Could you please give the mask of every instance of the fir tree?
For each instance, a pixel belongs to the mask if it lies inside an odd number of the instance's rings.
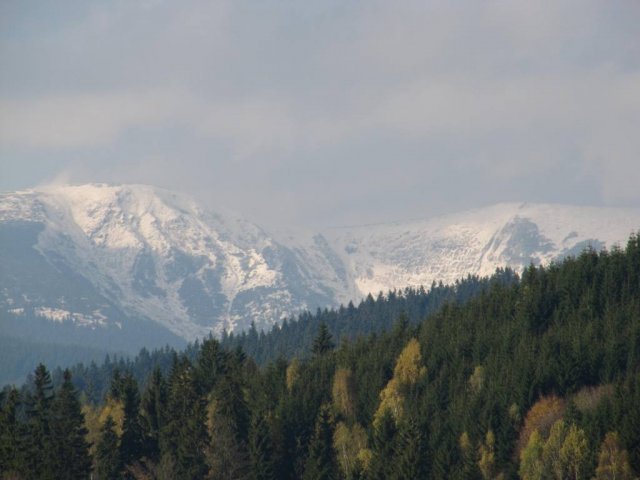
[[[84,418],[75,388],[71,381],[71,374],[68,369],[64,371],[63,382],[52,403],[52,436],[55,455],[55,476],[59,479],[80,479],[88,477],[91,470],[91,459],[89,455],[89,445],[86,440],[87,430],[84,425]]]
[[[167,395],[167,386],[160,370],[157,366],[153,372],[148,385],[142,397],[141,402],[140,422],[143,434],[145,455],[151,459],[158,460],[160,456],[160,444],[161,432],[166,423]]]
[[[276,480],[273,463],[274,457],[274,445],[270,434],[269,427],[266,416],[262,412],[258,412],[252,416],[249,437],[249,453],[253,480]]]
[[[130,465],[141,458],[143,451],[143,437],[139,414],[140,400],[137,382],[130,373],[123,377],[122,382],[121,392],[124,410],[123,428],[120,446],[120,451],[121,459],[124,465]]]
[[[204,400],[199,394],[193,378],[193,369],[189,360],[184,356],[176,359],[168,380],[168,396],[167,423],[162,433],[161,444],[161,449],[163,456],[163,462],[171,467],[174,478],[191,478],[195,479],[204,478],[207,472],[204,453],[208,440]]]
[[[7,393],[0,412],[0,472],[5,472],[10,476],[17,473],[21,461],[20,436],[20,426],[17,416],[17,410],[19,405],[20,395],[16,388],[11,388]]]
[[[428,467],[425,436],[423,432],[413,418],[402,424],[398,434],[398,440],[395,447],[395,458],[392,478],[400,480],[405,479],[420,479],[427,478],[428,474]]]
[[[95,480],[116,480],[120,478],[122,466],[120,455],[120,451],[118,443],[118,437],[115,431],[115,424],[112,417],[108,416],[104,424],[101,429],[101,434],[100,439],[96,447],[95,458],[95,467],[94,476]]]
[[[372,446],[372,457],[369,465],[366,471],[366,478],[369,480],[384,480],[390,478],[393,473],[393,463],[397,430],[395,421],[390,411],[386,409],[381,415],[377,424],[374,430]]]
[[[206,395],[211,392],[220,376],[225,373],[228,367],[228,353],[222,349],[218,340],[210,337],[202,343],[194,370],[194,377],[201,394]]]
[[[28,478],[35,478],[43,480],[56,479],[55,468],[56,456],[51,431],[51,404],[53,400],[53,388],[50,375],[44,364],[39,364],[34,373],[33,385],[34,391],[28,398],[27,412],[28,422],[27,429],[25,462],[24,467]]]
[[[332,480],[338,478],[338,471],[333,448],[333,426],[329,405],[323,405],[320,409],[317,420],[314,433],[309,446],[309,453],[307,459],[303,476],[304,480]]]
[[[333,343],[332,336],[326,324],[327,323],[322,322],[319,327],[318,333],[313,342],[312,351],[314,355],[322,355],[334,348],[335,344]]]

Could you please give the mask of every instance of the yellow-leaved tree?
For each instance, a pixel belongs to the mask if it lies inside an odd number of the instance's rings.
[[[290,392],[297,381],[299,377],[299,371],[300,367],[299,360],[295,357],[294,357],[287,368],[286,373],[286,385],[289,392]]]
[[[525,448],[521,451],[520,456],[519,476],[524,480],[542,480],[545,473],[544,465],[542,460],[545,441],[536,429],[530,436],[529,440]]]
[[[615,432],[608,432],[605,437],[600,447],[598,458],[598,465],[596,469],[596,473],[595,480],[614,480],[630,480],[634,478],[629,462],[628,453],[621,445],[619,435]]]
[[[334,441],[334,448],[340,468],[345,478],[353,478],[355,474],[368,466],[364,464],[362,457],[363,453],[367,451],[367,434],[363,427],[357,423],[350,427],[344,422],[339,422],[335,430],[333,439]]]
[[[411,338],[398,357],[394,371],[394,378],[398,381],[400,385],[405,386],[415,385],[422,377],[426,375],[426,368],[422,364],[422,358],[420,350],[420,345],[417,339]]]
[[[337,414],[342,415],[345,419],[350,420],[355,416],[355,394],[353,378],[351,370],[346,368],[338,368],[335,373],[332,391],[333,404]]]
[[[110,415],[115,424],[115,431],[119,437],[122,435],[124,416],[124,410],[122,401],[116,400],[109,396],[105,402],[102,408],[92,406],[88,404],[83,405],[82,409],[85,419],[85,425],[88,431],[86,438],[91,444],[90,452],[93,453],[97,444],[100,439],[100,431]]]
[[[516,454],[519,455],[528,443],[531,435],[536,429],[543,438],[547,437],[553,424],[563,416],[565,408],[565,404],[564,400],[554,395],[550,395],[539,399],[526,414],[523,427],[520,432],[516,447]]]
[[[386,411],[389,411],[397,423],[402,417],[404,413],[404,405],[406,397],[420,380],[426,375],[426,367],[422,365],[422,357],[420,351],[420,345],[416,338],[411,338],[398,357],[394,370],[394,374],[380,394],[380,404],[374,416],[373,424],[377,428]]]
[[[561,418],[552,425],[546,439],[537,429],[530,435],[528,443],[520,453],[520,464],[519,473],[521,478],[525,480],[538,480],[555,479],[559,480],[572,479],[577,480],[583,478],[588,462],[588,444],[585,432],[574,424],[568,425]]]

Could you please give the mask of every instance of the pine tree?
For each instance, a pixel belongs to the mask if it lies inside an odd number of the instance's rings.
[[[173,471],[172,478],[204,478],[207,472],[204,453],[208,440],[204,400],[198,392],[193,377],[193,369],[191,364],[185,356],[176,359],[168,381],[168,396],[167,423],[162,433],[161,440],[161,450],[163,457],[163,463],[170,466]]]
[[[121,393],[123,402],[124,412],[123,428],[120,446],[120,451],[121,459],[124,465],[130,465],[141,459],[143,452],[143,437],[139,414],[140,400],[137,383],[131,374],[127,374],[122,379]]]
[[[333,426],[329,405],[323,405],[320,409],[317,419],[314,433],[309,446],[309,453],[307,459],[303,476],[304,480],[332,480],[338,478],[338,473],[337,466],[333,449]]]
[[[251,477],[251,468],[249,454],[247,447],[237,436],[236,430],[231,418],[222,414],[214,408],[209,420],[211,441],[207,453],[207,461],[209,468],[207,478],[214,480],[243,480]]]
[[[411,419],[401,425],[398,434],[398,440],[395,446],[395,458],[392,478],[400,480],[405,479],[420,479],[427,478],[428,474],[426,443],[423,431],[419,427],[415,420]]]
[[[35,478],[43,480],[52,480],[56,479],[55,470],[56,456],[51,431],[51,406],[53,399],[53,388],[50,375],[44,364],[39,364],[34,373],[34,391],[28,398],[27,413],[28,421],[27,428],[25,460],[25,469],[28,478]]]
[[[112,417],[108,416],[106,421],[101,430],[101,437],[96,447],[95,458],[95,467],[94,476],[95,480],[119,480],[122,467],[118,442],[118,437],[115,431],[115,424]]]
[[[319,327],[318,333],[313,342],[312,351],[314,355],[322,355],[332,350],[336,346],[333,342],[331,333],[330,333],[326,323],[322,322]]]
[[[166,423],[167,395],[167,387],[159,367],[155,367],[150,380],[141,400],[140,422],[143,434],[144,444],[143,449],[146,457],[154,460],[158,460],[160,456],[160,442],[161,432]]]
[[[194,370],[194,377],[201,394],[206,395],[210,393],[221,375],[225,373],[228,367],[228,353],[222,349],[218,340],[210,337],[202,343]]]
[[[394,418],[389,410],[385,410],[379,418],[374,431],[372,446],[372,457],[366,471],[366,478],[370,480],[384,480],[391,477],[393,463],[397,430]]]
[[[252,417],[249,435],[249,453],[253,480],[276,480],[273,463],[274,455],[274,447],[266,417],[262,412],[257,412]]]
[[[51,426],[53,443],[55,454],[55,476],[59,479],[78,479],[87,478],[91,470],[91,459],[89,455],[89,445],[85,438],[88,432],[84,424],[84,418],[75,388],[71,381],[71,373],[67,368],[63,375],[63,382],[52,403],[52,419]]]
[[[6,395],[0,413],[0,472],[6,472],[9,477],[12,474],[16,474],[20,466],[21,457],[20,438],[20,426],[17,416],[17,410],[19,405],[20,395],[16,388],[11,388]]]

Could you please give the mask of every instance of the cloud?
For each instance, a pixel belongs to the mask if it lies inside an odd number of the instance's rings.
[[[184,103],[180,96],[156,92],[113,93],[64,95],[55,95],[32,99],[20,100],[5,99],[0,101],[0,110],[2,114],[2,128],[0,132],[0,142],[9,147],[50,149],[48,148],[85,148],[109,144],[128,129],[139,127],[152,128],[167,122],[179,121],[183,116],[181,109]]]
[[[433,214],[448,208],[464,208],[500,200],[559,201],[573,203],[640,204],[637,182],[640,147],[634,130],[640,119],[640,8],[632,2],[605,5],[595,0],[571,0],[535,2],[490,1],[316,2],[293,3],[270,0],[263,2],[84,2],[52,9],[46,2],[27,8],[17,3],[4,8],[7,27],[0,34],[0,56],[6,66],[0,73],[0,158],[8,162],[20,157],[38,183],[37,162],[48,156],[83,179],[121,181],[144,181],[145,171],[152,181],[189,190],[207,191],[212,203],[238,204],[256,217],[287,221],[354,223]]]

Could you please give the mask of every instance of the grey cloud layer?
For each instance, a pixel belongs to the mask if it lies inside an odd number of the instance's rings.
[[[422,216],[504,200],[524,200],[603,204],[638,204],[640,171],[640,41],[640,7],[633,2],[607,3],[594,1],[545,2],[150,2],[66,2],[58,3],[4,2],[1,8],[0,56],[7,67],[0,70],[0,189],[13,189],[60,176],[75,181],[147,182],[195,192],[214,205],[222,203],[268,223],[356,223]]]

